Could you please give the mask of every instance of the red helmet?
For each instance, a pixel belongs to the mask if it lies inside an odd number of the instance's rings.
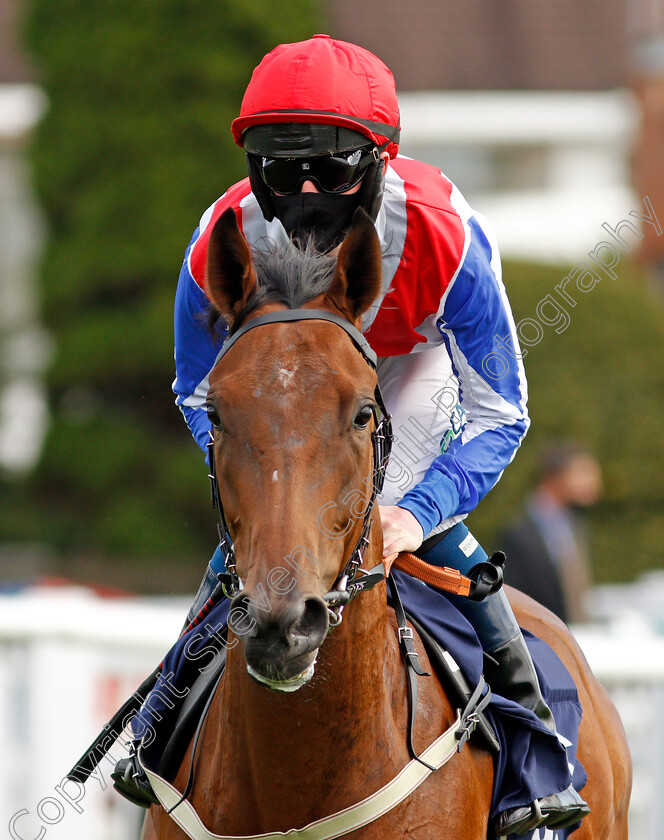
[[[315,35],[311,40],[276,46],[255,69],[244,96],[239,117],[232,124],[233,137],[239,146],[244,147],[243,132],[254,126],[279,123],[319,124],[346,128],[359,133],[394,158],[398,150],[400,123],[398,103],[393,75],[383,62],[370,52],[350,43],[333,39],[326,35]]]

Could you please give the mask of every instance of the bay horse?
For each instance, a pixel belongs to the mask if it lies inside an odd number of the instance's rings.
[[[335,322],[310,320],[265,323],[242,334],[211,372],[207,411],[215,427],[214,461],[241,588],[232,603],[250,619],[250,632],[231,633],[225,671],[213,697],[194,757],[194,783],[189,798],[209,832],[203,836],[279,836],[354,805],[392,780],[411,761],[407,745],[407,682],[398,646],[394,614],[386,603],[385,583],[363,592],[344,609],[343,620],[328,633],[332,614],[325,600],[362,537],[363,520],[356,505],[375,467],[373,444],[376,375],[347,333]],[[360,329],[361,317],[380,292],[382,255],[372,222],[359,213],[335,260],[303,254],[253,258],[230,210],[216,222],[210,241],[207,280],[210,299],[234,330],[258,317],[292,308],[328,311]],[[582,793],[592,809],[574,836],[580,840],[626,840],[631,774],[628,746],[618,714],[565,625],[529,597],[507,588],[520,623],[555,649],[575,680],[583,710],[577,751],[590,779]],[[483,840],[494,835],[489,820],[493,774],[493,757],[473,740],[390,811],[351,833],[360,840],[409,837],[415,840]],[[455,721],[456,712],[438,680],[421,679],[414,744],[418,754]],[[187,836],[161,806],[153,806],[146,816],[141,840],[179,840]],[[362,564],[368,570],[383,562],[379,509],[373,505]],[[269,292],[270,259],[285,278],[278,295]],[[192,744],[173,784],[181,792],[187,784]],[[424,668],[431,670],[425,650],[417,638],[415,645]],[[259,607],[268,595],[269,611]]]

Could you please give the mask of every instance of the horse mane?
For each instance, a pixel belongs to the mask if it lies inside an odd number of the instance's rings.
[[[290,309],[295,309],[312,300],[329,289],[333,278],[336,264],[336,257],[332,257],[317,250],[312,239],[308,239],[298,247],[284,247],[266,239],[259,247],[252,247],[252,262],[257,278],[257,288],[245,305],[236,315],[229,330],[229,335],[233,335],[252,312],[269,303],[282,303]],[[209,327],[214,329],[221,314],[213,307],[210,312]]]

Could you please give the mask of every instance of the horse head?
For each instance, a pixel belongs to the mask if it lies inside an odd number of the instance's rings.
[[[243,642],[249,675],[273,689],[292,692],[312,677],[317,653],[328,632],[331,613],[324,598],[336,584],[375,511],[371,509],[373,459],[371,442],[376,420],[376,374],[341,326],[322,320],[266,323],[243,333],[211,371],[207,410],[214,428],[213,456],[220,497],[234,548],[236,571],[243,589],[233,598],[230,626]],[[231,336],[253,319],[292,308],[326,310],[360,329],[362,317],[381,289],[381,250],[372,221],[359,210],[336,259],[304,249],[254,256],[238,227],[231,209],[219,218],[210,236],[207,273],[208,296],[229,325]],[[380,556],[380,530],[378,521],[370,531],[371,551]]]

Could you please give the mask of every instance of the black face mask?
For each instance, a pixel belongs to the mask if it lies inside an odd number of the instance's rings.
[[[318,250],[325,253],[338,246],[351,226],[354,211],[359,205],[359,194],[343,195],[334,195],[319,193],[299,193],[292,195],[272,195],[275,216],[281,221],[287,233],[295,239],[303,241],[308,238],[313,238],[313,242]]]

